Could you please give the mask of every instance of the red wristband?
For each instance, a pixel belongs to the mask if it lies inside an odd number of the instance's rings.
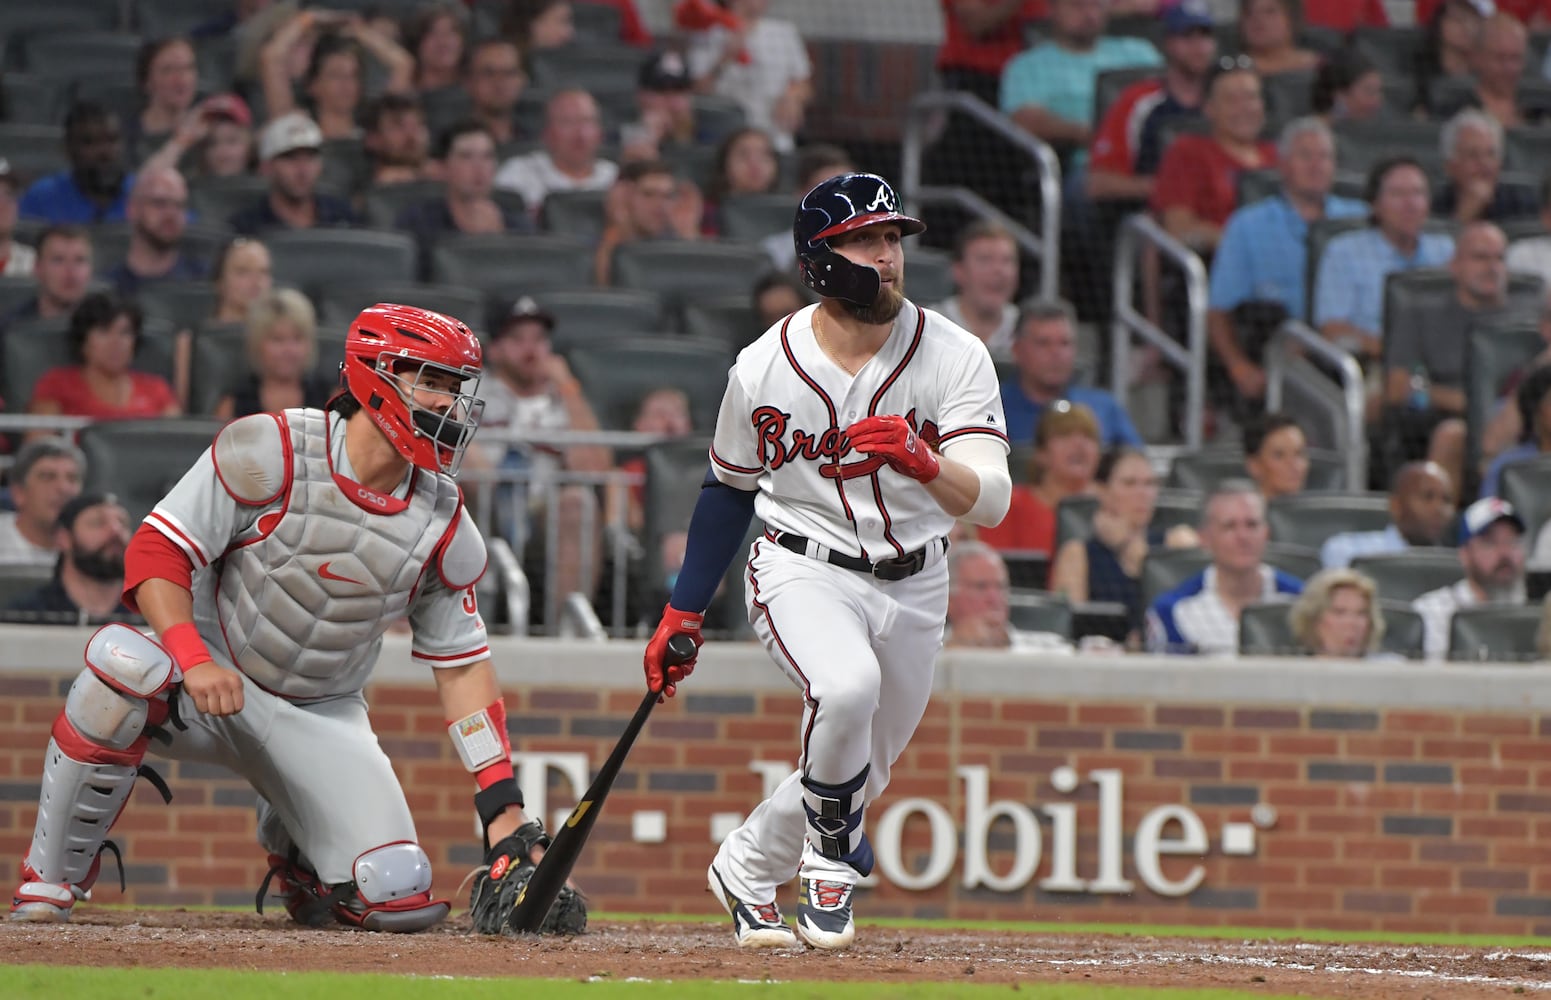
[[[499,738],[504,752],[502,758],[473,773],[475,780],[482,791],[503,780],[514,780],[514,772],[510,759],[511,750],[507,728],[503,697],[499,698],[485,709]]]
[[[160,635],[161,643],[177,665],[185,674],[193,669],[206,663],[214,662],[194,623],[190,622],[183,622],[169,628]]]

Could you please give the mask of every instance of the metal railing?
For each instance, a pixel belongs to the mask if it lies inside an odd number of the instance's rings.
[[[1140,212],[1127,218],[1118,233],[1113,280],[1113,306],[1111,368],[1111,391],[1125,404],[1131,375],[1131,350],[1134,337],[1144,340],[1185,377],[1186,391],[1183,435],[1188,448],[1199,448],[1203,442],[1207,359],[1207,314],[1209,290],[1207,270],[1199,255],[1168,234],[1154,219]],[[1177,265],[1184,274],[1187,314],[1184,345],[1134,305],[1141,255],[1149,249]]]
[[[487,538],[487,547],[491,568],[495,572],[509,628],[512,635],[525,636],[528,631],[531,591],[528,579],[509,543],[502,537]]]
[[[949,204],[1008,229],[1023,250],[1040,261],[1039,295],[1050,299],[1058,295],[1059,285],[1061,189],[1062,184],[1059,158],[1050,146],[1013,124],[1005,116],[971,93],[954,91],[930,91],[916,96],[907,109],[902,142],[900,193],[907,211],[918,214],[920,203]],[[1040,205],[1039,234],[1015,220],[987,200],[967,187],[926,185],[922,181],[922,160],[932,119],[940,112],[965,114],[1027,155],[1037,170]]]
[[[1331,384],[1328,375],[1309,366],[1295,364],[1305,355],[1321,359],[1337,373],[1336,384],[1342,396],[1342,429],[1344,440],[1337,445],[1344,457],[1347,489],[1359,492],[1367,490],[1368,462],[1365,404],[1366,392],[1362,369],[1353,355],[1330,342],[1306,324],[1296,320],[1286,320],[1273,336],[1266,349],[1265,366],[1267,382],[1266,401],[1268,412],[1279,412],[1282,408],[1285,384],[1303,380],[1314,393]]]

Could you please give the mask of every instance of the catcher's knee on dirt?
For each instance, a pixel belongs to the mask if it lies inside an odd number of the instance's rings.
[[[491,846],[486,856],[486,862],[474,875],[469,904],[473,928],[476,933],[513,935],[510,919],[535,869],[533,854],[535,847],[549,847],[550,841],[539,821],[533,820],[521,826],[512,834]],[[539,929],[540,934],[580,934],[587,928],[586,899],[572,887],[566,884],[560,891]]]
[[[64,708],[54,723],[46,754],[38,814],[31,846],[25,863],[29,880],[67,887],[81,899],[97,878],[98,857],[108,831],[128,798],[147,748],[147,725],[158,725],[168,717],[168,706],[164,693],[173,681],[173,660],[157,643],[128,626],[113,624],[100,629],[89,642],[85,652],[86,666],[71,685]]]
[[[416,843],[398,842],[374,848],[358,856],[353,867],[353,881],[332,891],[340,896],[334,907],[336,917],[342,922],[376,931],[411,933],[427,929],[443,921],[450,911],[450,903],[432,899],[430,890],[432,881],[430,859]]]

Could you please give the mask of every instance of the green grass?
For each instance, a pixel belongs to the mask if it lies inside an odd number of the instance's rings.
[[[1157,1000],[1276,1000],[1276,995],[1257,991],[1148,989],[1057,984],[988,985],[943,983],[904,984],[804,982],[744,983],[709,981],[648,982],[517,979],[464,979],[325,973],[282,974],[217,970],[60,968],[30,965],[5,968],[5,997],[17,1000],[127,1000],[187,1000],[217,996],[222,1000],[331,1000],[368,994],[375,1000],[509,1000],[526,995],[550,1000],[621,997],[676,1000],[732,997],[765,1000],[981,1000],[1004,997],[1019,1000],[1125,1000],[1130,997]]]

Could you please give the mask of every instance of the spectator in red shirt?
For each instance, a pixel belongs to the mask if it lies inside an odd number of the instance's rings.
[[[1055,540],[1055,512],[1061,500],[1069,496],[1093,494],[1096,490],[1095,477],[1101,453],[1101,436],[1097,417],[1088,406],[1059,399],[1045,409],[1035,428],[1035,452],[1030,464],[1032,486],[1014,486],[1009,512],[999,526],[978,530],[979,540],[1001,551],[1037,551],[1053,553]]]
[[[1027,47],[1026,32],[1031,24],[1048,18],[1048,0],[941,0],[944,14],[945,37],[937,57],[937,66],[944,90],[970,91],[992,106],[996,105],[1001,73],[1006,62]]]
[[[1166,62],[1162,78],[1139,81],[1124,90],[1103,116],[1091,150],[1088,183],[1088,195],[1095,200],[1145,201],[1153,195],[1154,179],[1164,152],[1159,136],[1164,123],[1200,117],[1205,78],[1216,60],[1217,46],[1213,20],[1204,0],[1184,0],[1163,13],[1164,38],[1161,47]]]
[[[1345,33],[1362,26],[1387,26],[1389,22],[1382,0],[1303,0],[1303,21],[1310,25],[1335,29]],[[1418,12],[1417,22],[1422,23],[1426,19]],[[1428,1],[1420,0],[1419,6]]]
[[[1250,61],[1243,56],[1221,60],[1207,81],[1204,111],[1211,128],[1210,135],[1180,135],[1164,154],[1151,206],[1170,235],[1203,253],[1215,250],[1228,217],[1237,206],[1237,181],[1240,171],[1274,167],[1276,159],[1275,145],[1258,139],[1266,121],[1260,79]]]
[[[36,384],[28,412],[32,414],[78,416],[100,419],[128,419],[178,415],[181,411],[168,381],[158,376],[131,370],[131,364],[142,339],[142,315],[138,307],[105,292],[88,294],[71,316],[67,337],[72,365],[55,368],[45,373]],[[41,436],[52,432],[42,431],[32,436]]]
[[[1495,9],[1514,17],[1529,27],[1537,29],[1545,27],[1551,20],[1551,0],[1496,0]],[[1417,0],[1415,20],[1419,24],[1429,23],[1437,11],[1448,0]]]

